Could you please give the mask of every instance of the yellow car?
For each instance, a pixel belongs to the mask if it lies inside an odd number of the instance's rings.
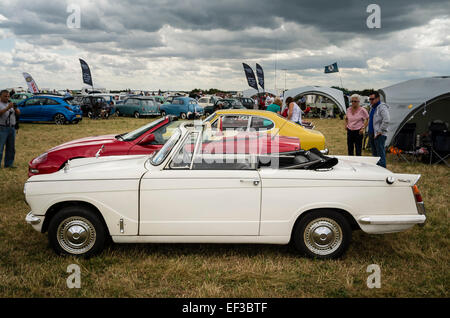
[[[299,138],[301,148],[307,150],[315,147],[325,153],[329,152],[325,148],[325,138],[323,134],[318,131],[307,129],[298,124],[290,121],[276,113],[262,110],[242,109],[228,109],[226,110],[218,110],[205,119],[205,122],[209,122],[213,129],[227,130],[231,129],[248,131],[249,130],[259,130],[276,135],[277,133],[281,136],[295,137]]]

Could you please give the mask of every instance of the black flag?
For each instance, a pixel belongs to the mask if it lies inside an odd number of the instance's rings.
[[[258,90],[258,88],[254,72],[253,71],[250,66],[245,63],[243,63],[243,65],[247,80],[249,86],[257,90]]]
[[[88,65],[84,60],[80,59],[79,60],[81,65],[82,71],[82,75],[83,83],[87,84],[88,85],[93,86],[93,84],[90,70]]]
[[[258,79],[258,82],[261,88],[264,90],[264,73],[262,68],[257,62],[256,67],[256,71]]]

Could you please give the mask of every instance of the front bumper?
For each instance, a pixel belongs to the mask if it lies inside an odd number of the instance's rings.
[[[41,232],[42,227],[45,216],[37,216],[32,213],[32,211],[28,213],[25,218],[25,221],[33,227],[36,231]]]

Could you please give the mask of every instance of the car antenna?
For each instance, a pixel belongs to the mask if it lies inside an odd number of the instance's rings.
[[[104,147],[104,143],[97,152],[95,156],[97,159],[100,155],[100,154],[102,151]]]

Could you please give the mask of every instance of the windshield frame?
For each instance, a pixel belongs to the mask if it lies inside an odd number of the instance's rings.
[[[161,149],[156,152],[150,159],[149,157],[150,163],[154,166],[158,166],[162,164],[167,158],[177,144],[180,139],[182,136],[182,132],[180,128],[177,128],[175,132],[172,135],[166,142]],[[158,156],[162,153],[162,157]]]

